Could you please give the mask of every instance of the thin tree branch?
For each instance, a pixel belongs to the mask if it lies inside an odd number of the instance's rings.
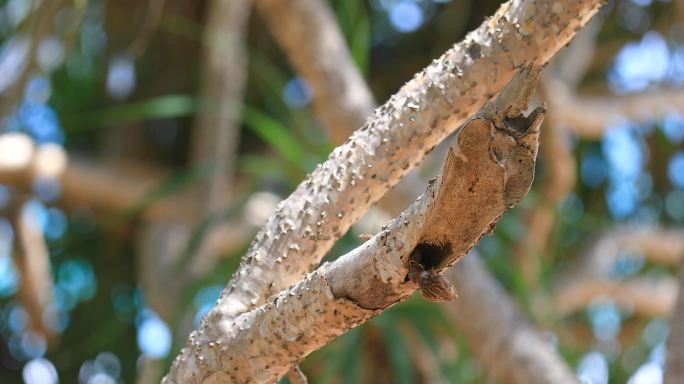
[[[540,67],[527,67],[493,103],[488,104],[478,116],[461,128],[454,139],[441,176],[428,186],[427,192],[382,231],[360,247],[317,270],[278,295],[275,299],[230,321],[220,303],[205,317],[199,330],[191,335],[188,345],[174,363],[165,383],[264,382],[275,381],[307,355],[348,330],[377,315],[390,306],[406,299],[418,286],[407,278],[409,257],[416,258],[426,268],[442,271],[467,253],[485,234],[490,232],[503,213],[521,200],[528,191],[533,178],[539,126],[545,112],[545,107],[538,108],[528,118],[521,115],[528,102],[540,71]]]
[[[679,288],[679,294],[676,300],[676,307],[673,316],[671,317],[669,334],[667,342],[667,356],[664,381],[665,384],[674,384],[684,382],[684,262],[680,270],[678,286]]]
[[[52,176],[61,184],[63,200],[68,205],[86,205],[98,209],[123,212],[132,208],[140,203],[168,177],[163,171],[138,165],[114,164],[104,164],[75,157],[68,157],[65,151],[54,146],[44,146],[36,147],[31,138],[26,135],[18,133],[5,133],[0,136],[0,183],[16,186],[25,190],[30,190],[36,177]],[[142,215],[148,218],[188,218],[194,215],[190,201],[191,196],[177,196],[163,199],[149,206]],[[49,174],[44,173],[47,168]]]
[[[584,309],[590,306],[595,299],[601,297],[613,300],[617,306],[633,312],[638,315],[647,317],[660,316],[667,316],[671,314],[674,308],[678,290],[676,279],[669,276],[657,277],[659,278],[638,276],[622,281],[599,279],[583,279],[574,284],[566,286],[558,290],[555,299],[557,314],[563,317]]]
[[[567,268],[567,272],[556,279],[560,286],[583,280],[581,278],[600,279],[608,279],[622,250],[629,250],[639,252],[651,263],[672,266],[678,265],[681,261],[684,254],[684,232],[680,229],[630,228],[616,228],[604,234],[596,240],[577,265],[571,268]]]
[[[555,301],[559,315],[563,316],[586,307],[597,297],[605,296],[615,300],[616,304],[645,316],[658,315],[665,315],[672,312],[677,294],[677,285],[673,278],[666,276],[657,278],[642,276],[637,276],[624,280],[615,280],[611,275],[614,269],[615,264],[623,251],[636,252],[651,263],[669,266],[679,265],[684,255],[684,231],[677,229],[628,228],[618,228],[606,233],[597,240],[577,265],[567,268],[567,272],[557,277],[556,296]]]
[[[209,0],[206,14],[207,24],[204,36],[204,58],[200,91],[200,99],[219,105],[239,105],[242,100],[247,77],[247,55],[245,43],[251,5],[251,0]],[[234,166],[238,144],[240,127],[239,120],[240,110],[233,108],[218,108],[198,115],[194,128],[192,146],[192,162],[198,164],[211,164],[212,174],[206,187],[207,194],[202,212],[216,212],[227,208],[230,194],[233,187]]]
[[[53,346],[58,336],[45,322],[45,311],[49,304],[54,301],[53,278],[49,252],[46,243],[39,217],[34,213],[27,211],[25,198],[16,204],[17,209],[12,212],[14,221],[13,226],[16,234],[15,243],[15,261],[21,277],[20,285],[18,294],[31,319],[31,328],[44,336],[48,344]]]
[[[446,303],[441,305],[455,322],[455,326],[463,333],[474,353],[485,367],[485,371],[505,383],[521,384],[578,383],[575,375],[565,362],[560,359],[549,342],[543,339],[534,329],[497,281],[490,275],[476,254],[470,254],[445,274],[453,281],[460,298],[452,303]]]
[[[549,93],[549,105],[553,107],[559,121],[569,125],[576,134],[587,139],[600,139],[607,128],[620,119],[627,119],[638,122],[650,122],[664,117],[673,112],[684,110],[684,90],[678,89],[663,89],[634,94],[615,96],[581,96],[574,95],[560,83],[555,82],[548,85]]]

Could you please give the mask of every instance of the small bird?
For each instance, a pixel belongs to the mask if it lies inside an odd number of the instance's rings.
[[[409,259],[409,269],[408,278],[419,286],[423,297],[428,301],[437,302],[445,302],[452,301],[458,298],[456,291],[452,283],[443,276],[439,274],[432,268],[426,270],[417,260]]]

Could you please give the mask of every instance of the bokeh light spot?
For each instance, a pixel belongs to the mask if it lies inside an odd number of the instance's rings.
[[[424,13],[420,6],[416,2],[408,0],[403,0],[394,4],[389,11],[389,19],[393,27],[398,31],[404,33],[412,32],[420,28],[424,21]]]

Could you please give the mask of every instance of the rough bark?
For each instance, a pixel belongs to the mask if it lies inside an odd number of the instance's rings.
[[[531,96],[540,67],[527,67],[495,101],[484,108],[482,113],[461,128],[452,142],[442,175],[430,183],[425,194],[378,234],[358,248],[331,263],[327,263],[263,305],[245,313],[232,320],[225,315],[227,310],[220,302],[205,318],[199,330],[193,333],[186,347],[175,361],[165,383],[272,382],[287,372],[291,366],[344,332],[377,315],[390,306],[406,299],[418,287],[407,279],[409,257],[416,248],[423,254],[420,263],[425,267],[442,271],[468,252],[485,234],[490,233],[501,215],[524,197],[532,183],[538,142],[538,129],[545,111],[544,107],[537,108],[528,118],[521,115]]]
[[[363,78],[349,51],[344,37],[326,0],[298,0],[294,1],[260,0],[255,4],[297,73],[307,81],[313,92],[313,107],[315,114],[330,131],[331,142],[337,147],[346,141],[358,127],[362,125],[376,107],[371,90]],[[387,219],[397,214],[423,192],[424,181],[416,175],[410,174],[378,202],[378,206],[388,214]]]
[[[496,280],[490,275],[476,254],[470,254],[445,274],[454,282],[460,298],[452,303],[446,303],[441,305],[455,322],[455,326],[462,332],[473,352],[484,366],[487,374],[497,378],[502,382],[516,384],[578,383],[577,378],[565,362],[560,359],[550,343],[538,334]]]
[[[313,107],[316,115],[330,131],[331,138],[334,143],[342,143],[347,140],[353,131],[362,125],[375,106],[374,99],[361,74],[354,63],[346,43],[331,9],[320,0],[256,0],[255,4],[271,30],[274,37],[286,53],[294,69],[307,80],[313,91]]]
[[[670,322],[670,328],[667,343],[667,356],[664,381],[665,384],[674,384],[684,382],[684,294],[682,294],[684,285],[684,263],[680,269],[679,284],[679,294],[677,299],[676,308]]]
[[[602,1],[587,1],[580,3],[569,1],[512,1],[503,5],[494,16],[418,74],[372,116],[345,144],[336,149],[325,163],[320,166],[283,202],[256,237],[239,268],[219,301],[223,317],[232,318],[262,303],[270,296],[289,285],[314,268],[335,242],[366,210],[423,158],[429,150],[451,133],[470,115],[476,111],[508,82],[520,65],[531,62],[543,64],[566,43],[597,10]]]

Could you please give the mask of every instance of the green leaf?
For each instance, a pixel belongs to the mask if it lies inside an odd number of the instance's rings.
[[[62,119],[62,123],[70,133],[89,131],[100,127],[118,124],[122,124],[151,119],[171,118],[191,115],[197,111],[200,107],[203,107],[196,97],[184,95],[166,95],[142,101],[128,103],[102,109],[98,111],[89,112],[76,115],[65,115]]]
[[[408,350],[401,333],[395,324],[396,320],[386,314],[378,319],[377,324],[379,325],[384,337],[383,337],[390,359],[395,383],[402,384],[411,384],[414,380],[413,363]]]
[[[280,122],[270,117],[254,108],[248,107],[244,107],[242,117],[246,126],[268,144],[274,148],[285,159],[296,165],[303,171],[308,170],[309,166],[303,146]]]
[[[212,173],[212,167],[207,165],[200,165],[189,168],[185,171],[174,175],[169,178],[147,194],[142,198],[133,206],[123,214],[127,217],[135,217],[152,205],[163,199],[178,193],[182,191],[189,186],[205,178]]]

